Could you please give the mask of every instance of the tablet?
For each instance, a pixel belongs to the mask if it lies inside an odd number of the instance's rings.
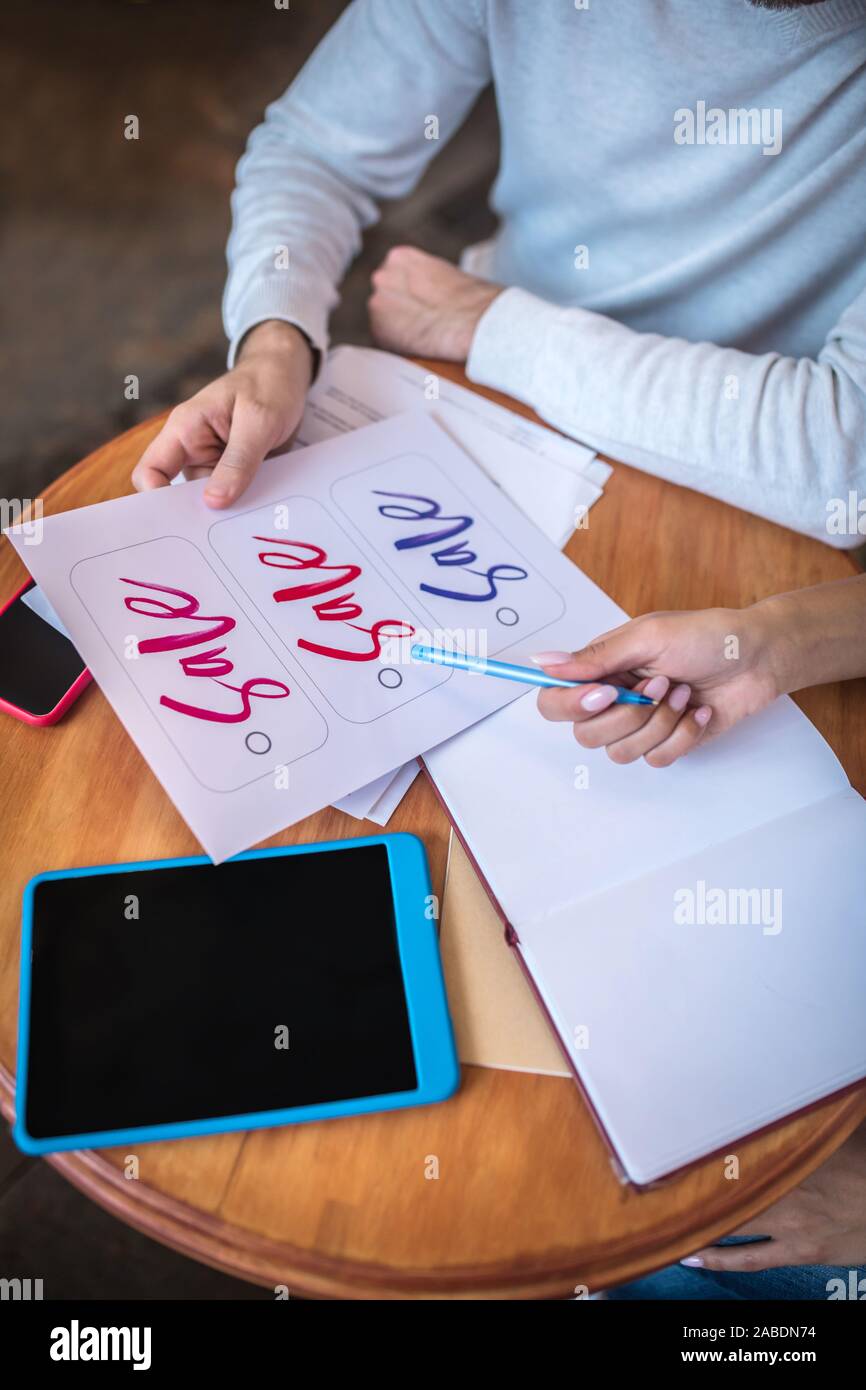
[[[29,883],[24,896],[15,1141],[28,1154],[123,1144],[269,1126],[425,1104],[445,1099],[458,1087],[459,1073],[438,951],[435,906],[423,844],[412,835],[394,835],[250,852],[215,867],[206,857],[92,867],[40,874]]]

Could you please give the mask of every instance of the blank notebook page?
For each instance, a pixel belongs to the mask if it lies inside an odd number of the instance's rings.
[[[425,755],[423,759],[482,873],[510,922],[519,930],[523,924],[654,869],[848,787],[847,777],[829,746],[791,700],[785,698],[669,768],[653,769],[642,761],[621,767],[611,762],[603,750],[585,750],[575,742],[570,724],[552,724],[539,716],[534,691]]]
[[[425,756],[425,761],[482,874],[518,935],[522,955],[618,1156],[632,1181],[647,1183],[866,1075],[866,935],[862,907],[866,891],[866,803],[852,790],[832,750],[791,701],[785,699],[666,770],[614,765],[602,751],[581,750],[567,725],[550,725],[537,714],[533,692]],[[678,925],[674,912],[679,890],[697,891],[700,881],[728,892],[758,888],[781,893],[781,931],[765,931],[761,922]]]
[[[851,789],[779,820],[521,929],[521,951],[564,1040],[584,1044],[569,1049],[588,1095],[631,1180],[645,1184],[866,1076],[866,932],[861,905],[866,899],[866,803]],[[674,920],[675,895],[702,882],[708,886],[766,887],[768,912],[745,921],[712,921],[709,911],[688,922]]]

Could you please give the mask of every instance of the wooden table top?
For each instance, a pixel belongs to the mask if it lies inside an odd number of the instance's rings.
[[[69,1181],[119,1218],[183,1253],[263,1286],[287,1285],[291,1294],[355,1298],[522,1297],[567,1296],[576,1286],[607,1287],[676,1260],[747,1220],[789,1190],[829,1156],[866,1115],[866,1085],[736,1146],[741,1176],[729,1181],[717,1156],[644,1193],[619,1185],[598,1132],[574,1085],[566,1079],[464,1067],[461,1092],[443,1105],[271,1130],[140,1145],[138,1179],[124,1176],[124,1149],[64,1153],[48,1159]],[[0,740],[7,806],[0,870],[0,1103],[9,1118],[13,1109],[21,894],[27,880],[42,869],[193,854],[200,849],[95,685],[90,687],[57,727],[40,729],[0,717]],[[627,611],[747,604],[770,593],[853,574],[851,557],[689,491],[617,465],[607,488],[566,552]],[[140,425],[83,460],[46,490],[45,514],[125,494],[133,465],[161,422]],[[797,700],[838,754],[854,786],[866,793],[866,681],[805,691]],[[441,894],[450,827],[428,783],[420,777],[387,828],[414,830],[427,844],[435,890]],[[329,808],[266,842],[280,844],[362,835],[371,828]],[[0,548],[0,599],[8,597],[26,576],[8,541]],[[424,367],[467,384],[459,368],[427,362]],[[438,1157],[439,1179],[426,1178],[429,1155]]]

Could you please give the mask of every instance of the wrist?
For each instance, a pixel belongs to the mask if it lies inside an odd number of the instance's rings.
[[[307,371],[309,385],[314,377],[318,354],[307,335],[295,325],[282,320],[273,319],[261,322],[249,330],[242,340],[236,355],[236,365],[260,354],[283,355],[294,362],[304,365]]]
[[[811,639],[810,626],[803,612],[797,612],[791,601],[791,595],[781,594],[759,601],[748,610],[755,628],[755,637],[760,649],[759,662],[770,680],[776,695],[790,694],[808,683],[806,673],[808,667],[807,654]]]
[[[480,323],[487,310],[491,305],[503,292],[504,287],[493,284],[479,285],[479,290],[472,308],[469,312],[465,335],[460,355],[461,360],[468,360],[474,339]]]

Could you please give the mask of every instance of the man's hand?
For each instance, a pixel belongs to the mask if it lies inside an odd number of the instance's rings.
[[[412,247],[403,246],[392,249],[372,277],[373,291],[367,304],[373,337],[382,347],[401,353],[462,362],[467,359],[476,327],[483,313],[502,291],[502,287],[465,273],[446,261]]]
[[[253,328],[243,342],[235,367],[173,410],[159,435],[151,442],[131,474],[135,489],[143,491],[169,484],[182,469],[187,480],[212,475],[204,494],[207,504],[215,508],[226,508],[241,495],[266,455],[287,443],[300,421],[313,369],[313,356],[305,336],[291,325],[273,319]]]
[[[770,1240],[762,1243],[725,1247],[709,1247],[682,1261],[686,1265],[717,1271],[752,1271],[781,1266],[822,1265],[857,1267],[866,1264],[866,1125],[862,1125],[836,1153],[797,1188],[733,1234],[770,1236]]]

